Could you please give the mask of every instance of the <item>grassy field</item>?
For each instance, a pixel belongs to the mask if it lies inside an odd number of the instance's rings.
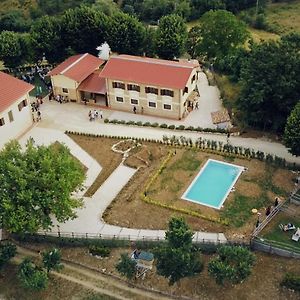
[[[273,3],[268,5],[266,10],[267,14],[267,19],[270,24],[276,25],[279,29],[281,33],[287,33],[293,31],[300,33],[300,0],[294,0],[289,3],[285,2],[279,3]]]

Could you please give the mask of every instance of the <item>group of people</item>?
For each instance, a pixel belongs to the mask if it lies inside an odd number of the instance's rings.
[[[68,96],[58,95],[54,96],[52,89],[49,94],[49,101],[55,100],[56,101],[61,104],[64,103],[65,103],[69,102],[69,98]]]
[[[98,111],[95,108],[94,110],[90,110],[88,116],[89,116],[89,120],[92,121],[94,121],[100,117],[100,119],[103,119],[103,114],[102,110]]]
[[[36,101],[32,102],[31,105],[32,117],[34,122],[38,122],[41,121],[41,114],[40,107],[42,103],[43,105],[43,102],[42,97],[38,96],[36,97]]]

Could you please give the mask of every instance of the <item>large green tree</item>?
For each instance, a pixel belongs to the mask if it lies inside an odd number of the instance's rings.
[[[249,35],[245,24],[236,17],[230,12],[223,10],[218,10],[216,11],[210,11],[206,13],[202,16],[200,25],[201,29],[199,33],[200,35],[200,40],[197,45],[197,55],[205,57],[209,59],[221,58],[225,56],[233,50],[240,46],[244,44]]]
[[[64,48],[65,48],[65,44],[61,37],[61,23],[60,18],[56,17],[43,16],[36,21],[33,25],[31,29],[30,35],[33,49],[37,59],[42,59],[43,55],[45,55],[48,61],[52,63],[53,62],[57,62],[61,60],[65,57],[65,53]]]
[[[247,249],[242,247],[230,246],[223,246],[217,249],[218,256],[210,261],[208,267],[208,271],[211,276],[215,278],[215,279],[218,284],[222,284],[226,281],[229,281],[234,284],[242,282],[245,279],[250,275],[252,266],[254,265],[255,260],[255,256]]]
[[[282,132],[286,123],[287,118],[293,108],[300,98],[300,53],[294,38],[292,43],[289,39],[281,41],[271,41],[253,45],[247,59],[243,64],[241,72],[241,77],[242,91],[237,103],[238,108],[244,121],[250,125],[262,129],[271,129]]]
[[[284,133],[284,141],[285,145],[289,148],[289,152],[293,154],[293,155],[300,156],[300,100],[298,103],[292,111],[290,115],[287,120]]]
[[[21,34],[10,31],[2,31],[0,34],[0,60],[3,60],[6,67],[15,67],[20,65],[23,61],[23,56],[21,44]]]
[[[42,253],[42,259],[44,268],[47,270],[47,274],[52,270],[58,271],[62,269],[63,267],[63,265],[61,263],[61,253],[59,249],[55,248],[51,249]]]
[[[184,53],[187,37],[187,28],[183,19],[183,18],[177,15],[168,15],[160,19],[159,25],[157,30],[156,43],[157,53],[161,58],[168,59],[174,59],[175,57],[179,57]]]
[[[70,47],[75,53],[83,53],[87,52],[93,54],[97,54],[96,47],[102,44],[107,38],[108,23],[108,19],[106,15],[95,8],[85,6],[81,6],[74,9],[70,9],[65,12],[62,17],[61,26],[62,38],[64,43],[66,47]]]
[[[47,229],[51,227],[52,223],[50,216],[55,216],[60,223],[76,216],[74,209],[81,206],[82,200],[71,197],[71,193],[76,189],[80,188],[85,176],[83,169],[79,162],[71,155],[69,150],[66,146],[59,144],[53,144],[49,146],[35,146],[32,141],[28,142],[25,151],[21,151],[21,147],[17,141],[12,141],[6,145],[0,153],[0,217],[4,228],[11,232],[35,232],[39,229]]]
[[[192,242],[193,233],[185,222],[182,218],[172,218],[169,223],[169,228],[166,234],[166,244],[156,249],[155,254],[157,261],[157,272],[162,275],[169,279],[169,282],[171,285],[178,281],[183,277],[192,276],[202,271],[203,266],[198,256],[198,253],[193,251],[193,247]]]
[[[112,50],[121,54],[132,54],[137,55],[142,54],[143,49],[144,45],[143,44],[145,36],[145,29],[141,22],[139,22],[137,18],[123,13],[118,13],[113,15],[110,21],[109,26],[107,40]]]

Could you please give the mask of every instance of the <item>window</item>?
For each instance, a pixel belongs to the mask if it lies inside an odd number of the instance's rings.
[[[133,84],[128,84],[127,87],[128,91],[129,90],[140,92],[140,86]]]
[[[6,125],[5,124],[4,118],[1,118],[0,121],[0,126]]]
[[[10,123],[11,122],[15,121],[14,120],[12,111],[9,111],[8,113]]]
[[[68,93],[68,89],[66,88],[62,88],[63,93]]]
[[[174,92],[170,90],[164,89],[161,90],[161,95],[170,96],[170,97],[174,97]]]
[[[20,111],[25,107],[28,105],[27,102],[27,100],[25,99],[19,103],[18,106],[19,111]]]
[[[136,99],[131,99],[131,104],[136,105],[138,105],[138,100]]]
[[[124,102],[124,99],[121,97],[116,97],[116,101],[119,102]]]
[[[163,107],[165,110],[171,110],[172,108],[173,107],[169,104],[164,104]]]
[[[183,95],[186,93],[188,93],[188,87],[185,87],[184,91],[183,89]]]
[[[125,84],[120,82],[114,82],[112,83],[113,87],[113,88],[117,88],[125,90]]]
[[[148,102],[148,106],[154,108],[156,108],[156,102]]]
[[[196,77],[196,75],[194,75],[191,80],[191,84],[192,83],[195,81]]]
[[[145,87],[145,91],[146,93],[150,93],[158,95],[158,89],[157,88],[149,87]]]

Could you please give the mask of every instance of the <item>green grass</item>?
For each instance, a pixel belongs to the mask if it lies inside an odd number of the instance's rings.
[[[274,25],[279,28],[281,34],[282,34],[294,31],[300,33],[300,0],[295,0],[289,3],[285,2],[279,3],[273,3],[268,5],[266,11],[267,17],[267,21],[272,25]]]
[[[296,251],[300,253],[300,241],[296,242],[291,239],[293,234],[294,234],[295,230],[293,230],[285,232],[279,228],[279,225],[282,224],[292,223],[294,224],[296,228],[300,226],[300,219],[290,216],[292,217],[287,217],[274,224],[273,228],[268,232],[264,234],[264,233],[260,236],[263,238],[267,239],[269,243],[271,243],[275,246]]]
[[[42,96],[45,97],[49,92],[47,87],[44,83],[40,78],[38,75],[34,77],[34,82],[32,84],[36,87],[30,92],[30,96],[36,96],[38,94],[37,92],[37,88],[39,85],[42,89]]]
[[[192,150],[188,150],[183,153],[182,157],[172,164],[169,169],[172,171],[179,170],[190,171],[194,171],[198,169],[201,163],[201,161],[196,158],[197,154],[198,153]]]

